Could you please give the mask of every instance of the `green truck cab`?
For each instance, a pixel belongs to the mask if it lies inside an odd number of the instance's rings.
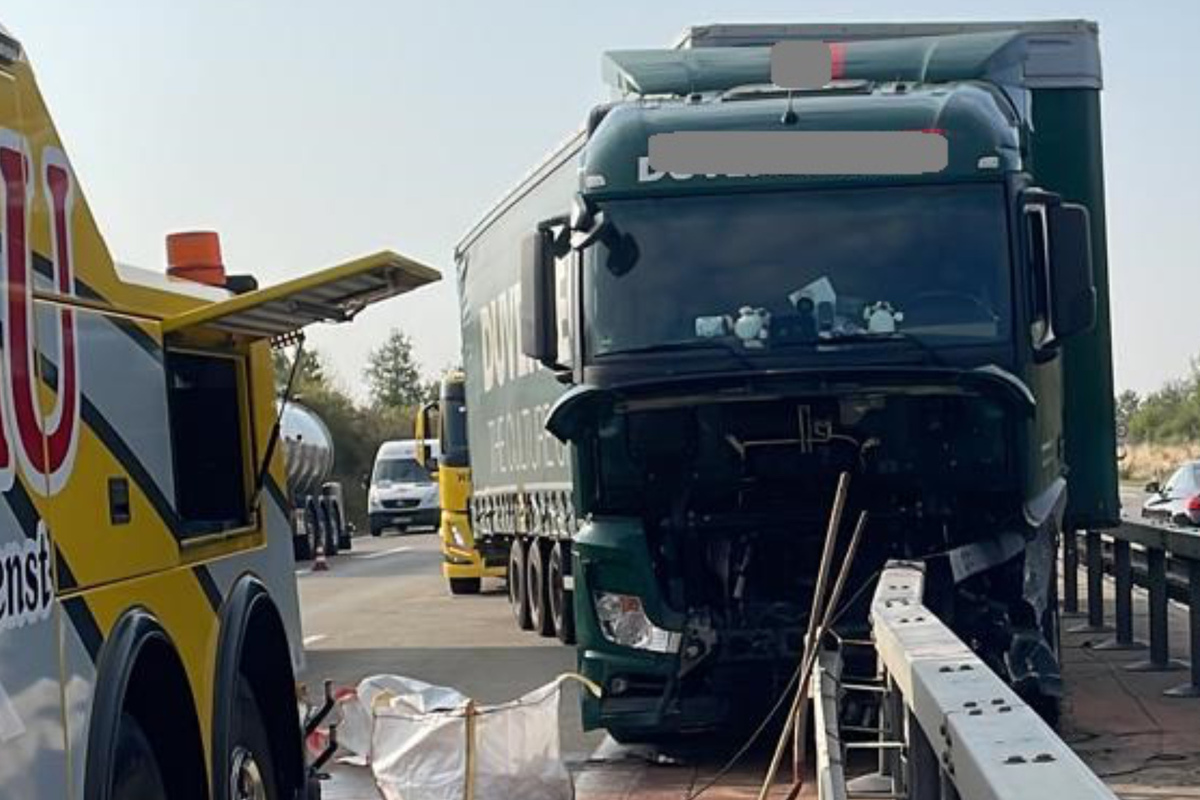
[[[624,97],[593,111],[586,129],[547,168],[575,172],[574,190],[538,200],[541,213],[513,228],[520,241],[520,346],[555,399],[544,426],[569,448],[574,512],[572,586],[581,672],[604,687],[603,697],[584,699],[584,723],[634,741],[754,722],[786,686],[800,656],[826,519],[840,472],[851,472],[849,511],[870,510],[871,520],[850,589],[869,583],[888,558],[924,559],[931,578],[929,604],[1006,679],[1052,716],[1062,689],[1057,656],[1056,547],[1061,530],[1111,526],[1118,520],[1099,109],[1100,76],[1096,26],[1083,22],[970,26],[718,26],[691,30],[679,50],[610,52],[605,72]],[[771,132],[910,132],[941,139],[944,161],[937,170],[835,174],[672,172],[654,168],[649,142],[664,133]],[[785,91],[771,83],[769,46],[786,38],[830,42],[833,80],[815,91]],[[866,618],[863,601],[843,617],[849,629]],[[536,525],[524,528],[536,548]]]

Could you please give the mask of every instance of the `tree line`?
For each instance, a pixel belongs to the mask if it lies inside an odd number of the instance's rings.
[[[1142,396],[1131,390],[1122,391],[1116,398],[1117,427],[1125,433],[1125,440],[1133,444],[1174,445],[1200,443],[1200,356],[1192,360],[1188,375],[1168,382],[1158,390]]]
[[[273,356],[277,390],[281,395],[295,366],[291,398],[316,412],[328,427],[334,443],[335,459],[331,480],[340,482],[345,492],[345,513],[361,532],[366,526],[366,492],[362,484],[371,472],[376,451],[381,443],[388,440],[413,438],[416,413],[421,405],[437,398],[438,382],[424,377],[412,351],[411,339],[402,331],[394,328],[383,343],[371,351],[362,378],[368,390],[367,403],[359,403],[331,378],[325,354],[304,346],[297,362],[295,351],[276,351]]]

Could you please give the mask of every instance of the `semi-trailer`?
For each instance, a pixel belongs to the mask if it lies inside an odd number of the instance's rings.
[[[996,672],[1051,717],[1061,693],[1054,549],[1061,532],[1118,523],[1099,96],[1101,80],[1097,25],[1085,21],[916,25],[720,25],[691,28],[673,50],[608,52],[603,69],[618,98],[594,108],[583,129],[554,151],[468,233],[456,249],[471,472],[470,524],[476,536],[510,540],[509,591],[519,624],[549,634],[573,627],[581,672],[604,688],[601,698],[584,697],[584,723],[630,741],[712,730],[755,718],[783,692],[801,655],[829,507],[841,474],[851,474],[847,518],[871,512],[851,589],[865,586],[890,557],[926,562],[927,602]],[[934,158],[918,170],[872,167],[740,169],[693,163],[698,151],[736,163],[756,163],[746,142],[840,141],[890,131]],[[830,80],[800,89],[773,82],[772,46],[790,40],[824,44]]]
[[[280,404],[280,428],[287,478],[287,486],[292,509],[293,543],[294,555],[298,561],[316,556],[319,544],[325,555],[332,555],[352,547],[352,531],[344,512],[344,489],[340,482],[329,480],[334,466],[335,448],[331,433],[319,415],[312,409],[294,400]]]

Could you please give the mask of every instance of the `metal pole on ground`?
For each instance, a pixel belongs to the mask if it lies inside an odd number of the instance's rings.
[[[1114,555],[1115,590],[1115,617],[1116,633],[1115,637],[1096,645],[1094,649],[1101,650],[1115,651],[1144,649],[1147,645],[1134,639],[1133,628],[1132,593],[1133,585],[1131,554],[1131,546],[1129,542],[1120,538],[1115,538],[1113,543]]]
[[[1169,644],[1168,592],[1165,551],[1157,549],[1146,549],[1146,559],[1148,575],[1150,659],[1126,665],[1125,669],[1132,672],[1151,672],[1168,671],[1181,668],[1182,664],[1170,658]]]
[[[1185,698],[1200,698],[1200,560],[1187,560],[1190,652],[1190,682],[1167,690],[1163,693],[1168,697]]]

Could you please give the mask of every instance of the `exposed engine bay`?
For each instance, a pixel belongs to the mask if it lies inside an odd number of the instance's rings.
[[[1017,685],[1028,681],[1034,693],[1054,695],[1059,670],[1044,629],[1051,613],[1052,549],[1055,521],[1031,525],[1021,482],[1020,448],[1010,406],[981,393],[930,390],[926,391],[800,396],[711,395],[623,400],[595,433],[595,509],[600,513],[639,517],[645,529],[659,591],[671,610],[685,616],[676,689],[678,696],[720,694],[740,705],[781,692],[800,658],[830,509],[840,472],[851,474],[847,521],[867,509],[871,519],[851,572],[838,629],[844,635],[862,636],[874,578],[888,559],[925,559],[930,577],[926,602],[1000,673]]]

